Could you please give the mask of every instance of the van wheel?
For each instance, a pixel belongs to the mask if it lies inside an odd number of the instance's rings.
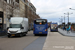
[[[23,33],[23,36],[26,36],[26,33]]]
[[[20,37],[22,37],[22,34],[19,34]]]
[[[24,32],[27,34],[29,32]]]
[[[47,34],[44,35],[47,36]]]

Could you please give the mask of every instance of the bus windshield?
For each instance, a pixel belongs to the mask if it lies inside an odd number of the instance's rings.
[[[38,19],[33,22],[36,24],[41,24],[39,23],[43,24],[46,24],[47,22],[47,20],[43,19]]]
[[[57,28],[57,24],[51,24],[51,29],[56,29]]]
[[[21,24],[10,24],[10,28],[20,28],[21,26]]]

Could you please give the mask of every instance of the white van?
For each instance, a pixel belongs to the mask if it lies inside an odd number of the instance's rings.
[[[11,17],[10,22],[10,23],[7,35],[8,35],[8,37],[19,35],[18,36],[26,35],[28,31],[28,18],[18,17]]]

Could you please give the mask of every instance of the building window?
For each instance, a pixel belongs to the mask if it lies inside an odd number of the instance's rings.
[[[12,0],[3,0],[6,1],[6,2],[11,4],[12,2]]]
[[[12,1],[11,0],[9,1],[10,3],[10,5]]]
[[[26,1],[24,0],[23,0],[24,2]]]
[[[17,3],[19,3],[19,0],[16,0]]]
[[[7,3],[7,0],[3,0],[6,1]]]
[[[26,0],[21,0],[24,2],[26,2]]]
[[[9,0],[7,0],[7,3],[9,3]]]

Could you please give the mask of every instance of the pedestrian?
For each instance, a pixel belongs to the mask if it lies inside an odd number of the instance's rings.
[[[71,25],[71,33],[73,30],[73,25]]]
[[[65,26],[63,26],[63,30],[66,30]]]
[[[69,27],[68,25],[66,31],[67,29],[67,33],[69,33]]]
[[[71,25],[70,25],[68,26],[67,27],[67,33],[71,33],[69,32],[71,29]]]

